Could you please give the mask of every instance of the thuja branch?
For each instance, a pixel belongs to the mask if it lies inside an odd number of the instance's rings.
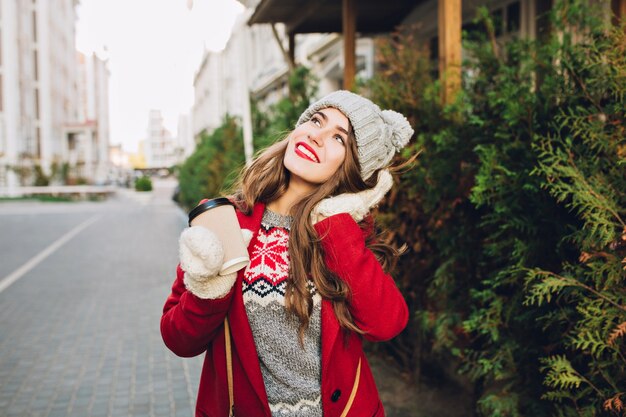
[[[601,299],[609,303],[622,311],[626,312],[626,306],[623,306],[589,286],[580,282],[575,279],[563,276],[550,271],[539,271],[539,274],[552,276],[569,284],[569,285],[582,288],[592,293]]]
[[[580,173],[579,169],[573,160],[573,157],[570,153],[568,160],[569,165],[573,168],[576,175],[576,179],[580,181],[594,197],[601,201],[605,202],[604,206],[615,218],[623,227],[626,227],[626,223],[622,219],[618,213],[610,207],[610,205],[602,195],[597,193],[593,188],[584,178]]]
[[[577,373],[581,379],[585,382],[596,391],[597,394],[601,397],[603,397],[603,392],[599,389],[588,379],[584,377],[584,376],[577,372]]]
[[[611,378],[607,377],[603,371],[601,366],[598,366],[598,369],[599,373],[607,384],[611,386],[615,391],[618,391],[619,390]]]
[[[569,72],[580,86],[586,98],[601,112],[605,111],[590,94],[587,89],[586,85],[575,70],[571,66],[567,60],[562,61],[569,71]]]

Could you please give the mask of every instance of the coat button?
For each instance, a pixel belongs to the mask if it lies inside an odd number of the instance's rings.
[[[341,391],[338,389],[334,391],[331,396],[331,401],[333,402],[337,402],[339,399],[341,395]]]

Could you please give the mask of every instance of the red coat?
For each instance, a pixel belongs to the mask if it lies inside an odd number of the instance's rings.
[[[206,352],[200,383],[196,407],[196,416],[228,416],[229,400],[226,373],[226,364],[223,321],[227,313],[231,325],[235,414],[244,417],[271,417],[261,371],[251,330],[243,303],[242,288],[243,270],[239,272],[236,283],[230,293],[220,299],[201,299],[185,289],[182,271],[179,264],[172,292],[165,303],[161,324],[161,331],[164,342],[176,354],[183,357],[192,357]],[[385,274],[372,253],[365,246],[364,233],[348,213],[332,216],[316,224],[315,227],[322,240],[327,266],[350,285],[352,297],[350,311],[357,326],[367,332],[367,340],[380,341],[392,338],[405,328],[408,318],[408,310],[404,299],[392,278]],[[321,327],[322,367],[321,386],[322,406],[325,417],[339,417],[346,406],[354,386],[358,362],[362,361],[358,389],[348,416],[385,416],[370,368],[364,355],[360,336],[351,333],[346,343],[330,302],[323,299],[321,313]],[[250,217],[237,212],[240,226],[258,233],[264,208],[264,204],[256,204]]]

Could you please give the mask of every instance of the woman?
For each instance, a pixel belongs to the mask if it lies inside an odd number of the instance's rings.
[[[227,316],[232,338],[232,367],[235,414],[239,416],[385,416],[372,374],[362,349],[362,338],[379,342],[394,337],[406,326],[408,316],[406,303],[393,281],[366,243],[372,240],[373,222],[368,213],[392,186],[392,180],[387,168],[396,152],[406,145],[413,131],[405,117],[393,111],[383,110],[364,97],[343,90],[334,92],[311,105],[300,117],[295,129],[286,138],[267,149],[243,172],[237,192],[232,197],[252,262],[237,274],[217,275],[221,264],[219,239],[208,230],[197,226],[184,230],[180,239],[180,262],[171,294],[166,302],[161,323],[161,331],[166,345],[177,355],[189,357],[206,352],[196,407],[196,416],[228,416],[230,405],[227,371],[225,321]],[[387,260],[394,255],[388,246],[382,253]]]

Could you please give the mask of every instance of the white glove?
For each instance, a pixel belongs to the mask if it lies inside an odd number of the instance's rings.
[[[207,299],[216,299],[225,296],[230,290],[236,280],[237,273],[218,275],[223,263],[224,252],[222,244],[216,234],[201,226],[192,226],[182,231],[179,241],[179,255],[181,267],[184,272],[184,282],[187,290],[200,298]],[[248,245],[252,237],[252,231],[245,229],[241,229],[245,244]]]
[[[391,175],[387,170],[383,170],[379,173],[377,185],[374,188],[356,193],[346,193],[324,199],[315,206],[311,213],[311,220],[313,224],[318,222],[327,217],[341,213],[349,213],[356,222],[360,222],[369,212],[371,209],[377,205],[391,188],[393,184],[393,180]]]

